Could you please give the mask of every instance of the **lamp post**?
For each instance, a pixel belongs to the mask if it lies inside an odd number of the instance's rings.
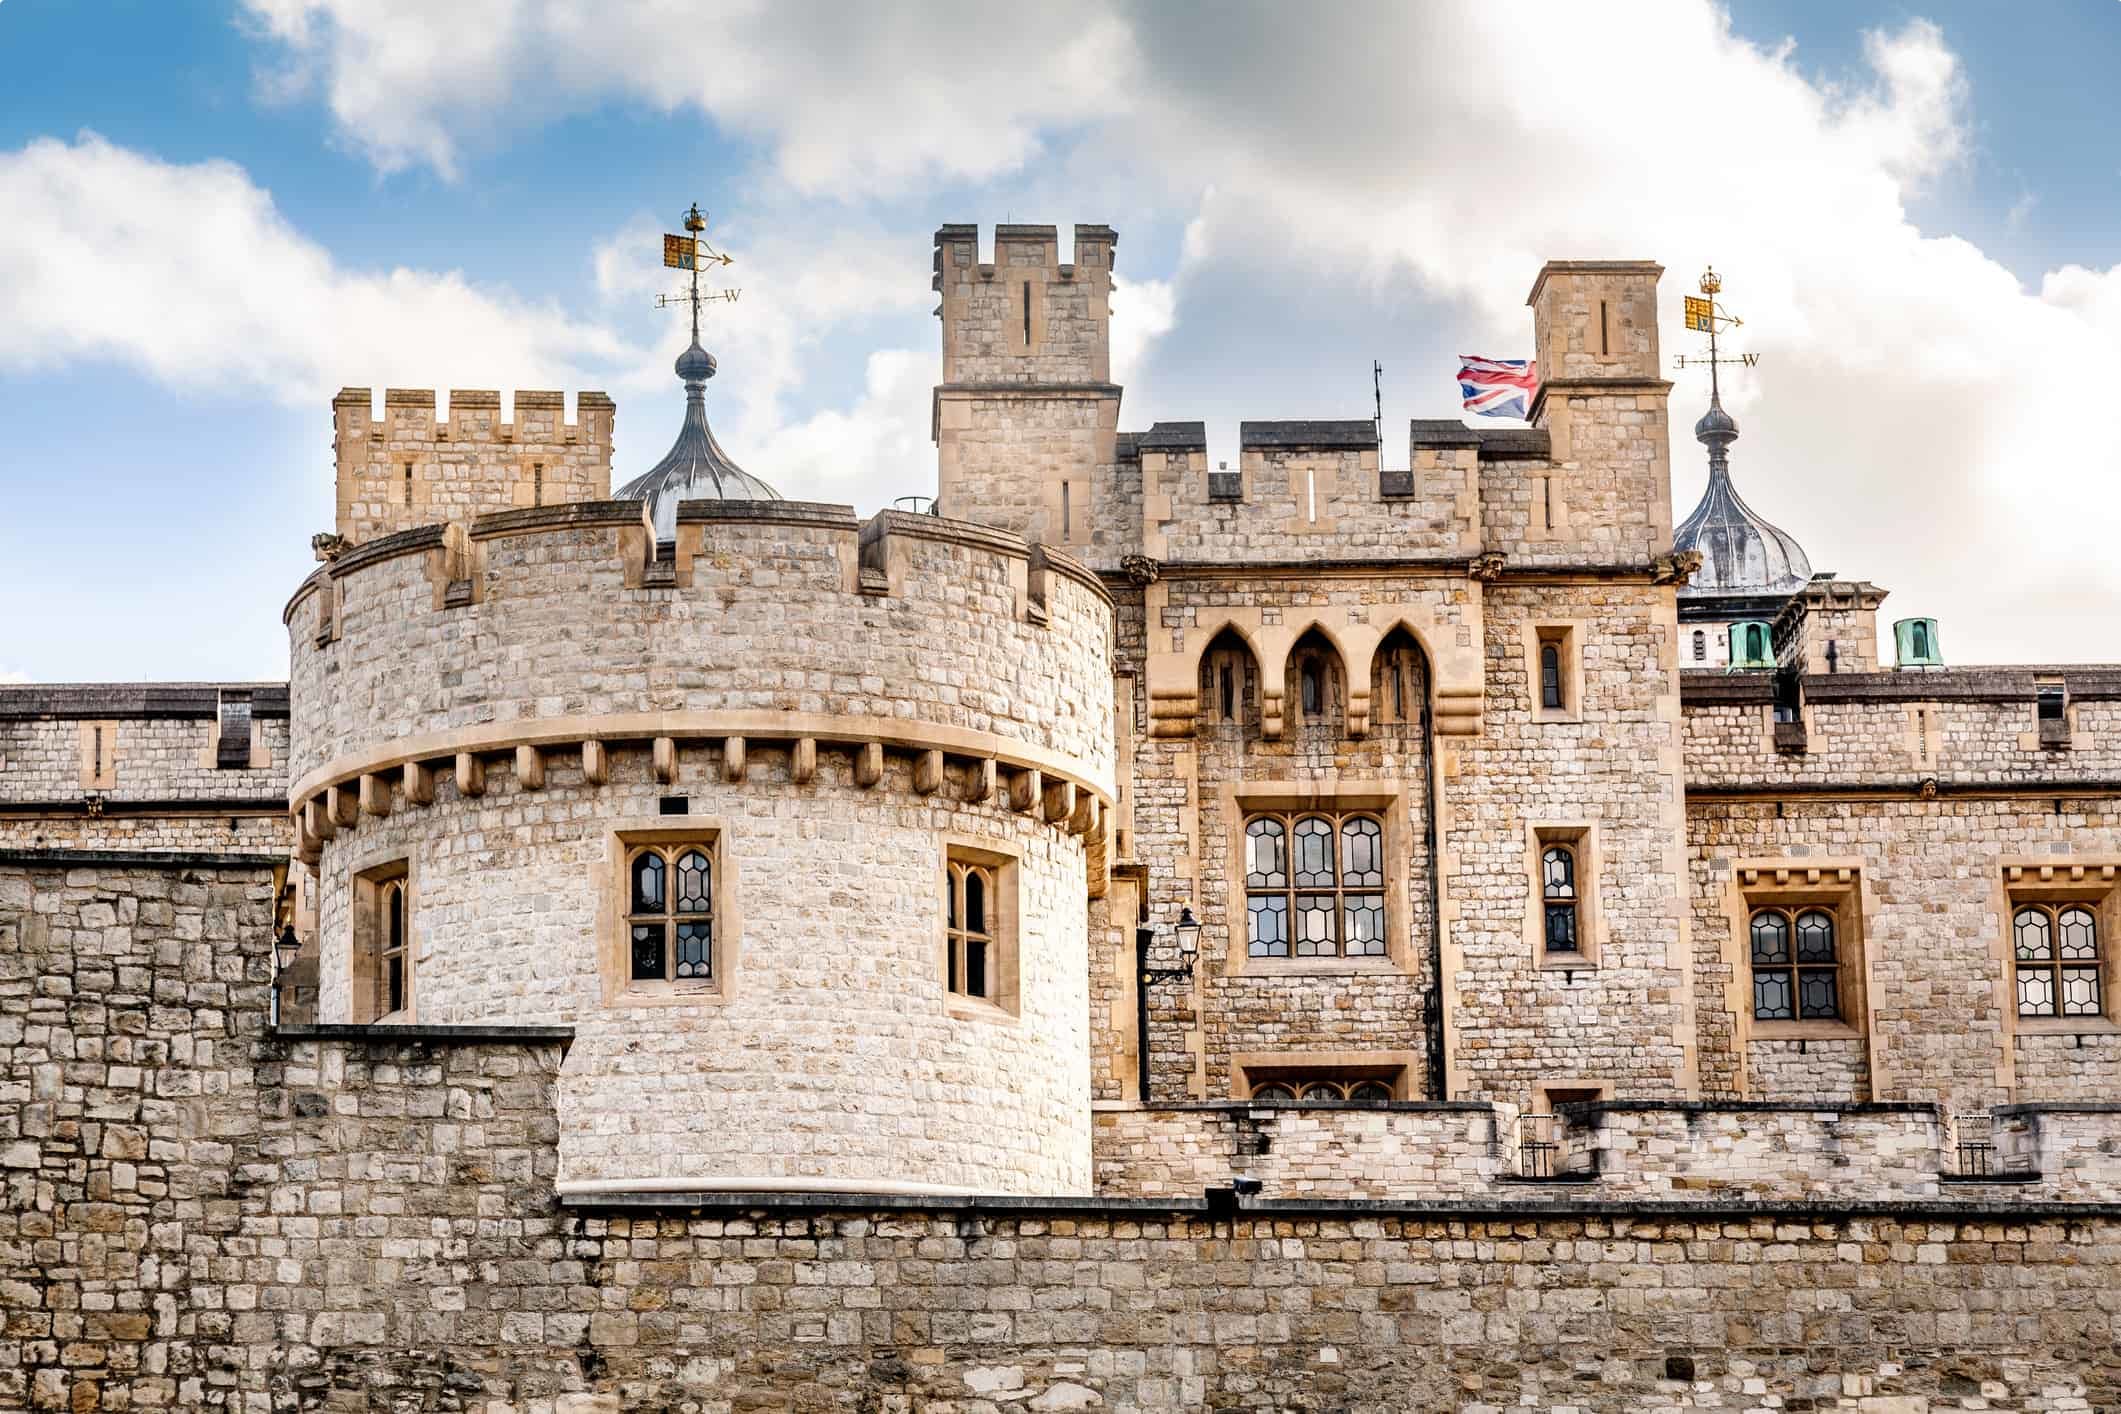
[[[276,1028],[281,1024],[282,992],[286,974],[300,955],[300,942],[293,927],[285,928],[275,941],[273,949],[274,963],[271,997],[271,1024]]]
[[[1186,904],[1172,930],[1182,962],[1177,967],[1155,968],[1149,965],[1150,952],[1159,930],[1147,921],[1137,927],[1135,934],[1138,984],[1138,1034],[1139,1098],[1144,1105],[1150,1098],[1150,1073],[1149,987],[1159,983],[1192,979],[1195,973],[1201,926]]]

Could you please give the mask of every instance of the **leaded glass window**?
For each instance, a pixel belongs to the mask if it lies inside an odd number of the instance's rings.
[[[1816,908],[1793,910],[1764,906],[1753,911],[1750,930],[1754,1017],[1761,1020],[1840,1020],[1839,967],[1836,920],[1831,912]]]
[[[2018,1015],[2028,1017],[2098,1017],[2104,1014],[2098,927],[2095,913],[2082,903],[2026,904],[2019,906],[2013,918],[2013,948]]]
[[[1541,642],[1539,650],[1541,706],[1546,710],[1561,710],[1564,705],[1564,693],[1561,669],[1561,652],[1559,644],[1553,641]]]
[[[1257,814],[1245,822],[1244,873],[1249,955],[1257,957],[1378,956],[1386,954],[1382,823],[1372,814]]]
[[[628,866],[629,977],[635,981],[707,982],[713,979],[714,860],[706,845],[688,844],[641,846],[631,854]]]
[[[1580,951],[1578,898],[1574,849],[1566,845],[1549,845],[1543,852],[1541,861],[1545,948],[1550,953],[1574,953]]]

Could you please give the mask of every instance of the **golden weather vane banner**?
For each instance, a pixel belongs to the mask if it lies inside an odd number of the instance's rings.
[[[1712,331],[1714,316],[1713,300],[1705,297],[1685,296],[1684,301],[1685,326],[1689,331],[1706,333]]]

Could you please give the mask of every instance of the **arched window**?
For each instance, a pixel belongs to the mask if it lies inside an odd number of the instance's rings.
[[[1575,953],[1580,951],[1579,918],[1575,855],[1572,847],[1556,844],[1545,848],[1542,857],[1542,887],[1544,907],[1544,938],[1548,953]]]
[[[1695,630],[1692,635],[1692,656],[1694,661],[1699,662],[1707,661],[1707,636],[1704,630]]]
[[[2012,926],[2018,1014],[2027,1017],[2103,1016],[2101,965],[2097,920],[2093,912],[2082,904],[2025,904],[2017,908]]]
[[[1746,654],[1748,661],[1757,662],[1766,660],[1769,656],[1769,648],[1767,630],[1760,624],[1749,624],[1746,629]]]
[[[1202,654],[1198,677],[1198,689],[1203,719],[1208,725],[1237,726],[1254,710],[1254,662],[1249,648],[1235,630],[1224,628],[1209,644]]]
[[[1379,956],[1386,954],[1382,823],[1372,815],[1262,814],[1249,818],[1245,827],[1245,879],[1250,957]]]
[[[1556,642],[1548,641],[1542,643],[1539,651],[1541,704],[1544,709],[1557,711],[1563,708],[1564,703],[1560,648]]]
[[[1836,924],[1832,913],[1816,908],[1796,911],[1766,906],[1753,911],[1750,932],[1755,1019],[1768,1020],[1834,1020],[1840,1018]]]
[[[1303,716],[1308,720],[1318,720],[1324,713],[1324,672],[1322,664],[1315,657],[1305,657],[1300,664],[1300,703]]]
[[[952,859],[948,866],[947,932],[948,936],[947,987],[951,993],[990,1001],[995,999],[997,926],[993,906],[996,895],[994,869],[980,864]]]
[[[1416,639],[1403,627],[1393,629],[1374,651],[1371,679],[1372,720],[1378,724],[1418,725],[1421,721],[1426,698],[1425,658]]]
[[[1278,1077],[1262,1079],[1253,1083],[1249,1098],[1256,1101],[1315,1104],[1389,1104],[1395,1099],[1392,1082],[1374,1076],[1348,1078],[1343,1074],[1309,1075],[1286,1073]]]
[[[636,981],[705,982],[713,978],[714,863],[706,849],[698,844],[639,846],[629,860],[629,976]]]
[[[379,968],[377,992],[382,1001],[382,1011],[387,1014],[404,1010],[409,1001],[409,975],[406,952],[407,930],[404,879],[395,879],[383,885],[380,899],[383,915],[382,945],[378,952]]]

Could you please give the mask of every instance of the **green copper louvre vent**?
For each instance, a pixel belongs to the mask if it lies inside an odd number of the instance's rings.
[[[1944,667],[1936,620],[1928,618],[1912,618],[1896,621],[1893,626],[1896,649],[1896,663],[1899,668]]]
[[[1729,627],[1729,670],[1734,671],[1756,669],[1771,669],[1776,666],[1772,641],[1771,625],[1764,621],[1739,621]]]

